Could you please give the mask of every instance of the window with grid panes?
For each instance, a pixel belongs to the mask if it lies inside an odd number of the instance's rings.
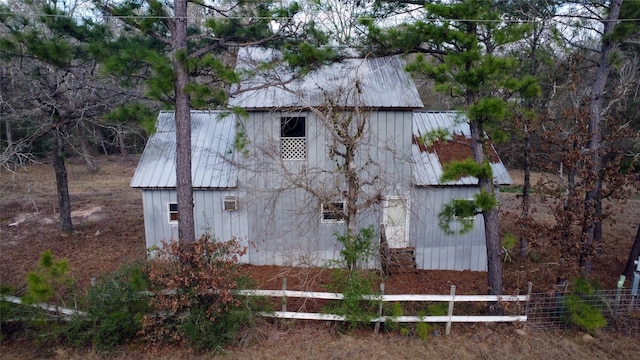
[[[178,208],[177,203],[168,203],[168,217],[169,223],[177,223],[178,221]]]
[[[281,145],[280,149],[281,153],[281,158],[284,160],[306,160],[306,136],[305,117],[281,117]]]

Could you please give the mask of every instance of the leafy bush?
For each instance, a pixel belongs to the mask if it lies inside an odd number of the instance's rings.
[[[99,280],[96,285],[90,288],[86,299],[87,305],[86,317],[74,319],[70,324],[66,334],[70,341],[75,345],[85,345],[92,344],[98,352],[108,352],[114,347],[131,341],[142,329],[142,317],[150,311],[149,300],[149,294],[142,291],[148,289],[149,283],[144,270],[144,265],[140,263],[135,265],[128,265],[118,271]]]
[[[513,250],[513,249],[517,244],[517,239],[514,234],[508,233],[503,235],[501,242],[502,252],[501,254],[503,258],[503,261],[511,261]]]
[[[434,330],[435,329],[435,325],[431,323],[423,322],[418,322],[414,323],[415,335],[423,341],[427,342],[431,334]],[[424,314],[419,312],[418,316],[424,316]]]
[[[373,253],[372,244],[372,240],[375,236],[375,230],[372,224],[369,227],[360,229],[359,234],[335,234],[338,242],[343,245],[343,249],[340,251],[346,266],[350,270],[355,270],[359,268],[358,265],[367,262]]]
[[[375,296],[374,288],[377,283],[377,274],[361,270],[361,265],[367,262],[373,253],[372,240],[375,236],[375,230],[372,225],[366,228],[362,228],[357,235],[351,234],[335,234],[338,242],[344,246],[341,251],[342,261],[338,264],[345,265],[347,269],[336,269],[331,272],[331,278],[327,288],[331,291],[344,294],[343,300],[332,302],[328,308],[329,311],[339,315],[345,316],[347,323],[351,329],[361,322],[368,322],[376,316],[376,301],[362,299],[363,295]]]
[[[156,258],[149,262],[149,278],[152,288],[156,295],[152,298],[150,304],[156,310],[155,314],[143,316],[143,333],[147,339],[153,342],[186,342],[196,349],[213,348],[223,345],[235,336],[235,332],[251,318],[249,309],[242,306],[241,299],[232,293],[237,288],[240,275],[239,258],[244,252],[235,239],[225,242],[216,242],[208,236],[204,236],[192,244],[165,243],[162,248],[157,250]]]
[[[409,332],[408,326],[404,323],[399,323],[388,318],[385,322],[385,329],[389,331],[394,331],[399,330],[402,335],[407,335]],[[400,302],[394,302],[391,306],[391,317],[398,317],[404,315],[404,310]]]
[[[446,302],[438,302],[434,303],[430,303],[427,308],[428,314],[431,316],[444,316],[448,314],[448,310],[449,304]]]
[[[33,314],[33,309],[7,301],[0,301],[0,341],[4,341],[5,339],[23,335],[25,330],[24,326],[25,320],[29,319]],[[4,285],[0,285],[0,295],[9,295],[15,293],[13,288],[3,284]]]
[[[365,300],[361,298],[366,295],[375,297],[374,289],[377,282],[376,274],[367,271],[355,270],[350,271],[342,269],[336,269],[331,273],[331,277],[327,288],[331,291],[344,294],[343,300],[332,302],[328,308],[329,311],[346,317],[346,321],[350,328],[354,328],[359,323],[367,323],[377,316],[377,302],[374,300]]]
[[[68,325],[66,318],[50,313],[39,307],[29,305],[41,302],[58,304],[64,306],[78,303],[73,279],[68,275],[69,267],[67,259],[56,260],[51,250],[45,250],[41,255],[37,266],[27,274],[27,283],[26,294],[22,299],[23,304],[16,304],[5,302],[0,302],[0,314],[3,337],[20,337],[33,340],[42,345],[56,343],[65,338],[65,331]],[[10,289],[3,288],[1,293],[6,294]]]
[[[597,329],[607,326],[607,322],[603,315],[601,310],[597,306],[598,301],[594,294],[593,284],[583,277],[581,277],[575,280],[573,292],[566,297],[566,306],[569,314],[569,318],[572,323],[588,333],[594,334]]]
[[[68,276],[69,267],[68,260],[65,258],[58,260],[55,259],[51,250],[45,250],[41,254],[38,266],[27,275],[27,293],[22,299],[25,304],[32,304],[38,302],[54,302],[64,304],[67,302],[66,295],[73,290],[74,283],[72,278]]]
[[[417,337],[426,342],[437,327],[437,324],[426,322],[417,322],[413,324],[413,334]],[[423,317],[428,315],[431,316],[439,316],[446,315],[448,310],[448,304],[443,302],[439,302],[437,303],[432,303],[428,304],[426,313],[424,310],[417,312],[417,316]],[[408,324],[395,322],[391,319],[387,319],[385,323],[385,329],[389,331],[394,331],[399,330],[399,333],[404,336],[411,334],[411,328]],[[401,303],[395,302],[391,307],[391,317],[399,317],[404,315],[405,311]]]

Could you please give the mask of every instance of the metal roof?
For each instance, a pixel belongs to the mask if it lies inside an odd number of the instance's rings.
[[[212,111],[191,111],[192,139],[192,179],[194,188],[232,188],[237,186],[237,169],[233,162],[233,145],[236,134],[236,117],[228,112]],[[176,180],[175,158],[176,152],[175,112],[171,111],[164,111],[159,114],[155,133],[150,137],[129,186],[136,188],[176,188]]]
[[[470,129],[466,117],[463,113],[450,111],[442,112],[415,111],[413,117],[413,125],[412,160],[412,175],[415,186],[444,185],[477,185],[477,179],[473,177],[464,177],[454,181],[444,182],[440,181],[443,172],[442,167],[443,161],[458,160],[463,160],[471,155],[453,148],[454,142],[441,142],[438,147],[434,146],[427,146],[421,139],[430,132],[439,129],[445,130],[448,134],[448,139],[451,140],[456,137],[470,138]],[[489,145],[494,156],[488,156],[494,160],[490,162],[494,177],[494,182],[503,185],[512,184],[511,179],[506,168],[495,152],[493,145]],[[454,158],[444,159],[439,155],[438,151],[454,150]],[[452,157],[450,151],[447,156]]]
[[[378,108],[396,108],[413,109],[422,108],[423,104],[411,76],[404,70],[405,62],[400,56],[377,58],[348,59],[321,67],[297,79],[295,73],[278,60],[278,53],[260,48],[243,48],[239,51],[237,69],[245,72],[245,78],[231,89],[231,94],[237,93],[229,99],[230,106],[237,106],[248,110],[259,109],[308,107],[326,106],[329,98],[334,105],[347,107],[362,106]],[[267,67],[260,65],[268,62],[277,64],[266,70],[256,70]],[[359,80],[360,86],[357,92],[355,85]]]

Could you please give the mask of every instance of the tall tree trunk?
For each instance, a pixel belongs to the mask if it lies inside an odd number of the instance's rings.
[[[602,227],[603,217],[602,198],[600,192],[598,192],[596,200],[595,215],[596,220],[594,224],[593,235],[594,233],[594,243],[597,243],[597,251],[598,255],[603,255],[602,231],[603,231]],[[600,180],[600,184],[598,187],[601,189],[602,180]]]
[[[354,146],[351,144],[347,144],[345,150],[345,161],[344,165],[345,169],[345,175],[347,186],[347,211],[348,215],[347,224],[347,235],[352,236],[357,235],[357,219],[358,209],[357,205],[359,190],[359,179],[355,164],[355,155]]]
[[[599,195],[602,183],[600,173],[602,169],[602,156],[601,152],[603,137],[602,132],[604,93],[609,74],[611,70],[610,55],[616,47],[616,43],[611,42],[608,38],[613,31],[618,21],[620,10],[623,0],[611,0],[609,8],[609,14],[604,24],[604,28],[598,69],[592,86],[589,109],[590,118],[589,127],[589,146],[590,160],[589,179],[592,183],[590,188],[585,195],[584,205],[585,209],[581,243],[581,251],[579,264],[585,275],[590,275],[595,224],[602,220],[596,215],[597,203],[601,200]]]
[[[186,89],[188,82],[187,66],[186,62],[187,56],[187,0],[176,0],[175,5],[175,16],[173,20],[172,38],[173,42],[173,56],[172,60],[175,73],[175,82],[174,86],[176,106],[175,118],[176,126],[176,175],[178,214],[179,219],[178,228],[180,243],[189,244],[195,242],[195,233],[194,210],[192,176],[191,147],[190,97]]]
[[[482,213],[484,221],[488,268],[488,274],[487,278],[488,286],[488,294],[493,295],[502,295],[503,291],[501,249],[499,235],[499,215],[497,207],[490,209],[483,209]],[[477,164],[483,164],[485,160],[484,149],[482,138],[483,133],[478,121],[470,121],[470,128],[474,158]],[[493,183],[493,179],[486,176],[480,176],[478,179],[478,184],[481,191],[485,191],[489,196],[495,196],[495,189]],[[496,313],[503,312],[498,303],[490,303],[489,306],[490,311]]]
[[[499,218],[498,209],[496,208],[487,211],[483,211],[484,223],[487,242],[488,278],[488,293],[491,295],[501,295],[503,292],[502,269],[501,248],[499,238]]]
[[[58,126],[53,129],[53,134],[54,136],[52,150],[53,163],[56,179],[60,225],[60,229],[62,232],[69,233],[73,231],[73,227],[71,217],[71,211],[70,198],[68,188],[68,184],[67,173],[64,158],[64,128]]]
[[[7,146],[7,152],[6,150],[7,158],[2,160],[6,161],[5,162],[9,161],[14,154],[14,144],[13,140],[12,135],[11,125],[9,120],[5,120],[5,127]]]
[[[625,269],[623,273],[627,278],[631,278],[637,266],[637,265],[633,262],[637,260],[640,255],[640,226],[639,224],[636,236],[631,249],[628,260],[626,264]]]
[[[571,231],[571,224],[573,224],[575,215],[572,209],[577,199],[575,179],[576,177],[576,169],[572,164],[567,171],[567,193],[561,211],[561,219],[558,223],[560,233],[559,238],[561,249],[558,270],[557,280],[556,284],[558,289],[565,289],[568,281],[568,274],[571,274],[570,268],[575,264],[575,259],[569,262],[571,243],[570,245]],[[573,141],[573,151],[577,147],[577,143]],[[560,177],[562,178],[562,171],[563,167],[561,162],[561,170]]]
[[[519,255],[522,257],[526,256],[528,251],[527,229],[530,213],[530,192],[531,154],[531,140],[527,125],[525,123],[524,130],[524,178],[522,194],[522,210],[520,220],[520,244]]]

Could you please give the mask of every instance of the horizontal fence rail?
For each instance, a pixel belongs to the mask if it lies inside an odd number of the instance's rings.
[[[566,298],[570,293],[558,292],[554,294],[542,293],[531,293],[531,283],[527,295],[455,295],[455,286],[451,286],[451,293],[446,295],[402,294],[383,294],[384,288],[382,283],[380,295],[371,295],[363,296],[363,300],[380,303],[379,312],[370,321],[376,324],[376,333],[380,323],[388,321],[403,323],[414,323],[421,322],[446,324],[446,331],[448,335],[452,323],[505,322],[527,322],[530,326],[545,329],[561,329],[571,327],[570,313],[566,305]],[[607,328],[612,328],[634,334],[640,333],[640,296],[634,295],[631,289],[619,289],[615,290],[598,290],[587,296],[582,296],[582,300],[600,311],[607,320]],[[335,314],[287,311],[287,298],[294,298],[339,301],[344,299],[344,295],[339,293],[286,290],[286,282],[283,278],[283,290],[235,290],[236,295],[282,298],[282,311],[268,312],[260,312],[261,316],[275,318],[301,320],[348,321],[347,316]],[[390,302],[436,302],[449,303],[447,315],[435,316],[382,316],[382,304]],[[515,308],[520,314],[494,316],[488,315],[454,315],[454,303],[473,303],[476,302],[494,302],[506,304],[516,304]],[[36,307],[58,316],[65,321],[73,316],[85,316],[86,312],[75,309],[42,303],[26,304],[18,297],[0,294],[0,300],[22,305]],[[176,292],[169,290],[163,294],[170,294]],[[146,295],[153,296],[152,292],[145,292]]]
[[[366,295],[362,296],[363,300],[390,302],[410,302],[408,301],[419,302],[429,301],[438,302],[494,302],[524,302],[529,300],[529,295],[439,295],[417,294],[400,294],[398,295],[391,294],[387,295]],[[244,296],[286,297],[331,300],[341,300],[345,298],[342,293],[317,292],[296,291],[288,290],[237,290],[236,294]]]
[[[456,286],[452,284],[450,295],[403,294],[399,295],[392,294],[384,295],[384,284],[381,284],[381,295],[362,295],[362,300],[380,303],[378,317],[373,317],[370,321],[376,324],[375,333],[379,330],[380,323],[388,321],[403,323],[427,322],[432,323],[446,323],[446,334],[450,333],[451,324],[456,322],[460,323],[483,322],[527,322],[527,313],[519,315],[498,315],[494,316],[466,315],[453,315],[454,306],[455,302],[493,302],[497,303],[512,302],[521,302],[528,303],[531,296],[532,283],[529,283],[527,295],[455,295]],[[285,319],[334,321],[349,321],[348,316],[320,313],[287,311],[287,298],[297,298],[327,300],[344,300],[344,295],[340,293],[299,291],[286,290],[286,278],[283,278],[283,290],[238,290],[235,294],[243,296],[256,296],[282,298],[282,310],[268,313],[261,313],[262,316]],[[449,304],[447,315],[439,316],[382,316],[382,306],[383,302],[444,302]]]
[[[46,311],[47,312],[62,315],[65,317],[68,317],[76,315],[80,316],[84,316],[87,314],[85,312],[70,308],[63,307],[55,305],[42,303],[24,304],[21,298],[13,296],[7,295],[0,295],[0,300],[16,304],[22,305],[26,305],[36,307]]]

